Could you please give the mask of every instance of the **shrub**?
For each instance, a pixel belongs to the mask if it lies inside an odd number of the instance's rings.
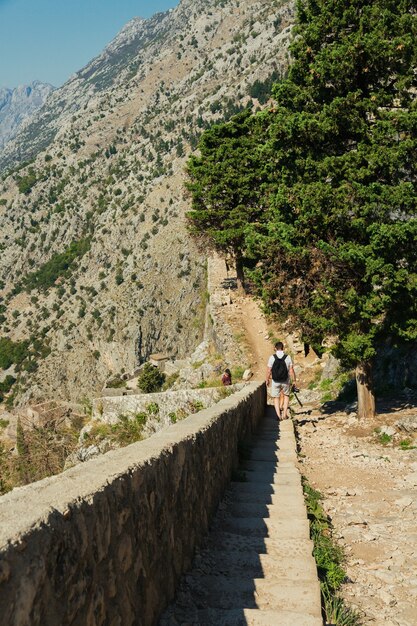
[[[8,393],[16,381],[16,380],[17,379],[10,375],[9,375],[5,377],[4,381],[0,382],[0,402],[4,398],[4,394]]]
[[[31,191],[34,185],[36,184],[37,180],[36,174],[32,167],[30,168],[27,175],[20,177],[18,177],[17,181],[19,192],[23,194],[28,195]]]
[[[83,256],[90,248],[90,239],[87,238],[72,242],[68,248],[64,252],[56,254],[36,271],[27,275],[23,282],[28,291],[35,289],[45,290],[54,285],[55,281],[61,276],[68,276],[75,261]]]
[[[165,376],[158,368],[153,366],[149,363],[146,363],[143,368],[138,378],[138,384],[140,389],[145,393],[151,393],[159,391],[162,387],[165,381]]]
[[[8,337],[0,338],[0,368],[7,370],[12,364],[20,365],[24,361],[27,356],[28,350],[28,341],[18,342],[12,342]]]

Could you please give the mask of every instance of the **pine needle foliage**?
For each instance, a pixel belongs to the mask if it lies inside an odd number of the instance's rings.
[[[252,116],[247,112],[202,134],[199,157],[190,158],[188,171],[193,204],[189,217],[193,234],[222,253],[251,257],[254,279],[269,311],[293,322],[293,326],[302,331],[303,338],[320,352],[325,341],[332,338],[334,354],[348,367],[356,367],[359,408],[359,416],[374,415],[375,407],[372,380],[372,363],[381,340],[413,341],[417,338],[417,0],[297,0],[297,22],[291,50],[292,63],[286,78],[273,86],[274,107]]]
[[[288,78],[274,87],[275,111],[264,114],[268,119],[270,158],[277,172],[271,209],[264,223],[250,233],[256,254],[264,261],[260,276],[265,287],[264,294],[272,309],[283,309],[294,316],[310,342],[320,344],[325,336],[333,335],[338,338],[336,353],[348,366],[370,361],[376,355],[376,345],[381,336],[393,335],[409,340],[417,338],[416,302],[417,288],[416,260],[417,210],[417,102],[415,96],[417,85],[417,1],[299,0],[298,5],[298,22],[292,47],[293,61]]]

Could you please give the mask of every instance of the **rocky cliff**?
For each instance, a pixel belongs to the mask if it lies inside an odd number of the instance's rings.
[[[293,3],[267,0],[182,0],[177,8],[147,20],[133,19],[98,57],[50,95],[46,105],[4,150],[0,162],[5,173],[0,188],[0,324],[0,364],[2,371],[18,379],[13,388],[14,401],[54,397],[77,399],[100,388],[109,375],[132,369],[152,352],[162,351],[178,357],[190,352],[201,339],[206,301],[206,260],[187,236],[184,217],[189,202],[183,193],[184,167],[187,154],[196,147],[199,134],[214,121],[225,119],[245,106],[259,106],[264,84],[284,73],[288,60],[288,43],[293,16]]]
[[[45,104],[46,100],[54,88],[50,85],[39,81],[34,81],[29,85],[20,86],[14,89],[4,88],[0,88],[0,151],[10,141],[16,136],[24,124],[28,123],[37,111]]]

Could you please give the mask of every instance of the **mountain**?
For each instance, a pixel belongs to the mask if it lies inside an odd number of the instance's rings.
[[[0,368],[17,378],[12,400],[22,403],[32,399],[55,398],[77,399],[98,390],[109,376],[133,369],[153,352],[164,352],[180,357],[190,353],[201,340],[205,321],[206,293],[206,255],[187,235],[185,216],[190,200],[184,192],[185,162],[204,128],[245,108],[265,103],[272,78],[280,77],[288,65],[288,45],[293,17],[293,2],[262,0],[182,0],[176,8],[147,20],[133,19],[98,57],[50,95],[45,105],[6,147],[0,160],[4,173],[0,194],[0,324]]]
[[[28,122],[39,109],[43,106],[53,89],[52,85],[38,81],[34,81],[29,85],[20,86],[14,89],[0,88],[0,150],[11,140],[16,136],[23,124]]]

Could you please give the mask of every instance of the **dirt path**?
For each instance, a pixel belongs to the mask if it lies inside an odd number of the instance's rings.
[[[266,365],[268,358],[273,351],[272,342],[270,338],[270,330],[258,302],[251,297],[238,295],[234,276],[227,270],[225,262],[219,256],[209,259],[209,292],[218,305],[217,314],[225,325],[229,325],[235,341],[239,343],[247,359],[247,364],[252,369],[254,380],[263,380],[265,376]]]
[[[253,299],[249,297],[242,297],[236,296],[234,311],[230,316],[229,320],[235,329],[239,329],[243,335],[242,339],[246,346],[250,364],[255,380],[261,380],[265,379],[266,365],[269,357],[273,351],[272,343],[269,334],[267,323],[258,303]]]
[[[305,357],[303,347],[293,335],[286,334],[278,325],[268,321],[263,313],[260,301],[248,295],[239,295],[235,287],[235,279],[232,272],[228,272],[224,261],[219,257],[215,257],[209,260],[210,293],[219,305],[217,312],[223,323],[230,326],[233,337],[241,345],[253,374],[254,380],[264,380],[268,358],[274,351],[273,343],[277,340],[283,340],[287,351],[291,354],[295,362],[298,380],[307,385],[314,373],[314,367],[319,365],[319,361],[313,351]]]

